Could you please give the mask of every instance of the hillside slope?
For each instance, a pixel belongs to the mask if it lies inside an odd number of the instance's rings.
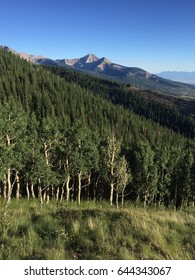
[[[12,197],[39,197],[42,206],[43,199],[65,200],[77,200],[79,205],[82,200],[109,200],[111,204],[122,204],[122,194],[125,200],[139,201],[145,205],[163,205],[178,208],[194,203],[194,174],[195,166],[194,123],[192,119],[187,118],[175,109],[144,98],[144,94],[132,90],[128,87],[109,81],[96,79],[78,72],[66,72],[63,68],[49,67],[44,68],[39,65],[34,65],[6,51],[0,50],[0,194],[9,202]],[[117,151],[114,164],[114,171],[110,169],[110,153]]]

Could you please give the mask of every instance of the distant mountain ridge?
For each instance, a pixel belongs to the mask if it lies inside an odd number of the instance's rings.
[[[157,74],[157,75],[163,78],[168,79],[175,81],[182,82],[182,83],[186,83],[190,84],[195,85],[195,71],[188,72],[186,71],[164,71]]]
[[[54,60],[47,57],[41,56],[37,56],[24,53],[20,53],[6,46],[0,46],[0,47],[7,51],[9,51],[34,64],[39,65],[44,65],[57,66],[61,67],[74,69],[80,71],[84,71],[90,74],[102,77],[113,79],[124,83],[128,83],[136,87],[168,94],[187,96],[195,96],[195,88],[194,86],[178,82],[171,81],[170,79],[166,79],[157,75],[152,74],[140,68],[136,67],[129,67],[117,64],[112,62],[105,57],[99,58],[93,54],[88,54],[80,58],[69,59],[67,58]]]
[[[124,77],[133,76],[144,77],[148,79],[149,78],[156,75],[154,75],[140,68],[134,67],[129,67],[117,64],[112,62],[108,59],[106,57],[98,58],[96,55],[92,54],[88,54],[83,57],[79,58],[70,59],[64,58],[66,59],[61,59],[53,60],[49,58],[42,56],[37,56],[24,53],[17,52],[14,50],[6,46],[0,46],[0,48],[2,48],[7,51],[9,51],[20,56],[22,58],[35,64],[44,65],[54,65],[64,67],[70,67],[78,70],[82,70],[98,72],[102,74],[124,78]]]

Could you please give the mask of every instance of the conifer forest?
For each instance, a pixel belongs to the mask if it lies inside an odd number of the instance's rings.
[[[135,89],[130,85],[93,77],[83,73],[57,67],[33,65],[11,53],[0,49],[0,196],[6,203],[7,208],[13,199],[37,199],[41,206],[48,203],[52,200],[67,204],[74,201],[79,204],[83,201],[106,201],[117,208],[121,207],[127,202],[138,202],[144,206],[157,206],[172,207],[177,210],[189,206],[193,207],[195,202],[195,122],[192,116],[184,114],[176,107],[167,102],[163,104],[146,97],[144,90]]]

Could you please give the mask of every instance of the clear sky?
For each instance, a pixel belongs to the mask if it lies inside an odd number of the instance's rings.
[[[105,56],[112,61],[123,65],[139,67],[153,73],[157,73],[164,70],[195,71],[195,1],[191,0],[75,0],[5,0],[1,0],[0,5],[0,45],[6,45],[20,52],[26,52],[35,55],[43,55],[54,59],[61,58],[75,58],[83,56],[89,53],[93,53],[99,57]]]

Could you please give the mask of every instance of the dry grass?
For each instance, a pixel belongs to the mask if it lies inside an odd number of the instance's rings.
[[[71,204],[67,207],[52,202],[48,205],[44,205],[43,209],[41,212],[37,201],[29,201],[22,200],[19,202],[13,200],[6,216],[2,216],[0,223],[0,259],[109,259],[195,259],[195,211],[192,209],[187,212],[179,212],[162,209],[144,209],[140,207],[135,207],[130,205],[124,209],[117,211],[106,204],[82,203],[80,207]]]

